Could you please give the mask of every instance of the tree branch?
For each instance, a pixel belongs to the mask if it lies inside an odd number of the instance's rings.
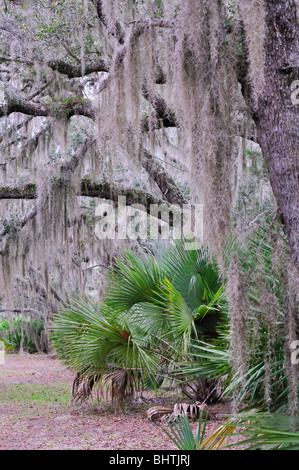
[[[119,196],[126,196],[126,205],[130,206],[134,204],[138,204],[143,206],[149,215],[151,212],[151,205],[162,205],[167,206],[171,209],[168,202],[164,201],[149,193],[133,188],[125,187],[115,183],[111,183],[107,181],[93,182],[91,180],[84,178],[81,183],[81,187],[80,196],[95,197],[101,198],[118,203]],[[33,183],[32,184],[13,186],[0,187],[0,199],[37,199],[37,185]],[[37,215],[37,205],[34,205],[30,210],[13,229],[18,231]],[[161,212],[161,220],[171,224],[172,225],[173,218],[170,212],[170,216]],[[12,230],[11,226],[7,225],[0,234],[0,240]],[[177,205],[177,198],[173,203]],[[174,206],[171,210],[175,210]]]
[[[70,78],[76,78],[96,72],[109,72],[109,66],[107,62],[103,59],[99,59],[92,61],[86,63],[83,71],[81,65],[73,65],[66,62],[60,59],[55,60],[54,59],[47,61],[46,65],[53,70],[57,71],[62,74],[67,76]],[[34,65],[34,62],[18,58],[12,59],[8,57],[0,57],[0,64],[3,63],[17,62],[30,67]]]
[[[28,183],[30,184],[25,184],[2,186],[0,189],[0,199],[26,199],[30,200],[32,199],[36,199],[37,195],[36,192],[37,188],[35,183]]]
[[[155,111],[157,119],[162,122],[164,128],[173,127],[178,127],[178,122],[173,111],[169,108],[164,98],[160,95],[156,93],[148,87],[147,81],[144,81],[142,88],[142,96],[151,104]],[[143,119],[142,126],[143,130],[149,130],[150,124],[148,119]]]
[[[52,69],[57,71],[62,74],[66,75],[69,78],[77,78],[97,72],[109,72],[109,66],[107,62],[102,59],[100,59],[86,63],[84,67],[72,65],[65,62],[61,60],[51,60],[46,63]]]
[[[150,177],[154,180],[162,192],[164,197],[169,203],[178,205],[183,207],[183,204],[187,204],[187,200],[182,193],[171,176],[155,159],[150,153],[143,149],[141,153],[141,164],[145,170],[149,173]]]
[[[18,223],[17,228],[18,230],[25,226],[25,225],[37,215],[37,205],[34,205],[23,217]],[[11,230],[11,226],[7,225],[6,225],[0,234],[0,241],[1,241],[3,237],[7,235]],[[0,253],[1,255],[1,251]]]
[[[95,120],[95,113],[89,101],[85,100],[84,101],[74,98],[74,100],[67,103],[51,103],[50,105],[46,105],[34,103],[17,96],[13,97],[9,96],[7,98],[7,104],[4,105],[0,105],[0,118],[8,115],[17,112],[27,115],[45,117],[60,117],[65,116],[69,118],[75,115],[80,115],[88,117],[93,120]]]
[[[117,202],[118,200],[118,196],[127,196],[127,205],[136,204],[144,204],[147,208],[151,204],[158,204],[162,202],[160,199],[153,195],[134,188],[125,187],[116,183],[110,183],[109,181],[105,180],[94,182],[87,178],[83,178],[81,182],[80,196],[97,197],[110,200]],[[28,184],[9,185],[0,187],[0,199],[29,199],[27,200],[37,199],[37,184],[33,183],[26,183]]]
[[[125,35],[124,30],[120,22],[116,21],[112,27],[109,24],[108,20],[103,11],[103,1],[101,0],[92,0],[92,1],[96,8],[97,14],[99,20],[107,29],[109,34],[110,34],[116,38],[120,45],[124,43]]]
[[[73,172],[78,166],[80,162],[81,162],[89,148],[93,146],[96,142],[94,137],[89,137],[91,138],[88,138],[83,142],[75,153],[68,162],[62,164],[60,168],[62,174],[66,172]]]
[[[109,181],[105,180],[98,182],[93,182],[88,179],[83,179],[81,183],[81,196],[98,197],[116,202],[118,202],[118,196],[125,196],[127,205],[137,204],[141,204],[145,206],[148,212],[151,204],[158,204],[162,202],[159,198],[149,193],[133,188],[127,187],[114,183],[110,183]]]

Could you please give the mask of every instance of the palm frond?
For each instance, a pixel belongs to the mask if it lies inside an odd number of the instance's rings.
[[[114,405],[121,405],[126,399],[133,398],[136,393],[140,391],[142,384],[142,375],[140,370],[130,369],[120,369],[113,371],[105,373],[99,383],[99,396],[104,396],[108,400],[110,399]]]
[[[161,279],[163,279],[163,272],[153,257],[149,257],[145,261],[129,250],[123,256],[116,260],[110,274],[109,281],[109,287],[106,299],[107,303],[112,307],[115,315],[130,310],[136,304],[143,302],[147,302],[153,291]]]
[[[218,275],[218,271],[216,265],[209,260],[207,253],[203,250],[186,250],[183,243],[178,243],[166,252],[160,262],[161,265],[166,272],[169,280],[180,293],[183,297],[192,311],[195,311],[202,304],[206,303],[207,299],[207,287],[208,285],[211,292],[217,292],[221,285]]]
[[[249,450],[299,450],[299,418],[289,416],[274,414],[267,414],[260,413],[256,414],[252,414],[248,416],[244,415],[238,421],[238,426],[242,430],[237,434],[240,436],[244,436],[244,439],[237,442],[237,445],[245,446]]]
[[[157,354],[150,348],[146,339],[142,335],[139,329],[127,323],[110,322],[101,315],[99,305],[95,311],[96,306],[88,301],[74,301],[73,307],[67,307],[55,318],[52,330],[52,341],[57,352],[64,363],[77,372],[90,377],[97,375],[103,375],[107,369],[107,364],[113,364],[115,368],[140,369],[150,374],[156,374],[158,363]],[[107,305],[102,312],[106,315],[108,309]]]
[[[206,428],[207,419],[209,418],[207,413],[204,419],[202,411],[199,415],[198,425],[194,436],[187,414],[177,416],[175,420],[170,420],[163,425],[161,427],[167,436],[169,437],[179,450],[207,450],[202,445]]]

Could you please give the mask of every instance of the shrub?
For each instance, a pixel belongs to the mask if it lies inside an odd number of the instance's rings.
[[[26,351],[30,353],[43,352],[48,352],[48,347],[43,320],[38,320],[27,317],[18,316],[10,319],[4,318],[0,321],[0,339],[4,344],[5,348],[10,351]]]

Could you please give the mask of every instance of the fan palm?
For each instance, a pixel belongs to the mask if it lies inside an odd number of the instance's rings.
[[[183,244],[178,243],[159,258],[149,257],[143,260],[130,252],[125,254],[120,260],[116,260],[115,266],[111,275],[111,281],[105,301],[121,314],[141,326],[144,334],[153,335],[158,338],[163,346],[163,357],[171,360],[172,364],[184,357],[187,361],[192,360],[192,340],[205,339],[212,341],[218,336],[221,324],[227,317],[226,303],[223,290],[223,286],[219,280],[216,265],[209,260],[206,252],[202,250],[185,250]],[[203,397],[198,396],[198,391],[207,387],[206,381],[201,381],[195,385],[195,395],[185,392],[189,397],[196,400]]]
[[[207,412],[204,420],[202,411],[199,415],[198,423],[195,435],[193,433],[188,417],[185,415],[177,416],[175,422],[174,420],[170,420],[163,425],[161,427],[165,434],[169,437],[179,450],[207,450],[204,444],[204,438],[208,416]]]
[[[243,437],[243,439],[239,439],[232,444],[227,444],[226,448],[236,447],[241,446],[247,450],[299,450],[299,422],[298,417],[294,417],[272,413],[264,413],[258,412],[253,408],[250,412],[242,413],[231,418],[212,433],[205,442],[208,445],[223,445],[226,440],[232,437]]]
[[[131,252],[127,252],[121,259],[117,260],[111,274],[108,292],[105,300],[114,310],[117,315],[126,315],[142,326],[143,330],[168,339],[172,345],[182,344],[187,345],[192,336],[196,338],[204,336],[213,337],[217,336],[217,326],[222,318],[224,301],[223,287],[218,277],[216,266],[209,262],[207,255],[203,250],[185,250],[183,244],[178,243],[170,249],[159,259],[152,257],[143,260]]]
[[[288,375],[285,365],[284,341],[282,337],[278,342],[268,369],[265,363],[264,352],[265,346],[262,342],[251,359],[245,375],[237,371],[233,372],[230,363],[229,340],[230,342],[229,329],[226,333],[222,334],[212,343],[206,343],[202,341],[195,342],[192,346],[192,356],[188,356],[187,360],[178,361],[175,368],[171,374],[173,378],[188,382],[195,380],[209,378],[210,381],[218,382],[221,386],[221,397],[228,397],[234,396],[235,400],[248,406],[266,406],[264,390],[265,378],[266,374],[271,386],[272,398],[272,409],[279,409],[284,410],[286,405],[289,388],[288,381]]]
[[[76,391],[83,389],[80,385],[82,378],[86,378],[89,386],[85,390],[91,389],[95,381],[107,385],[107,376],[114,380],[113,395],[117,397],[115,381],[118,376],[119,389],[123,388],[123,382],[133,389],[132,383],[140,384],[140,372],[147,377],[145,382],[160,385],[170,363],[190,354],[190,339],[217,335],[216,325],[222,314],[223,290],[215,269],[207,260],[207,255],[202,251],[185,251],[182,245],[177,245],[160,259],[150,256],[143,259],[129,251],[116,260],[111,270],[105,299],[101,306],[85,300],[76,300],[55,317],[53,329],[53,343],[60,358],[78,373]],[[124,373],[112,373],[120,370],[125,371],[127,375],[124,380]],[[133,381],[129,377],[136,377]],[[126,391],[120,395],[125,396]]]
[[[54,321],[52,337],[53,343],[58,355],[67,365],[78,373],[74,383],[73,390],[76,398],[80,398],[85,395],[89,395],[95,382],[99,383],[102,387],[112,391],[111,398],[118,398],[120,402],[125,396],[132,395],[132,389],[138,388],[140,381],[140,371],[145,371],[149,374],[155,373],[157,366],[157,355],[153,348],[149,348],[147,340],[139,327],[131,322],[118,320],[108,306],[104,304],[100,307],[88,300],[74,300],[71,306],[65,308],[61,313],[57,315]]]

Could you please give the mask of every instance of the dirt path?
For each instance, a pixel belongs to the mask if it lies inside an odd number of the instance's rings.
[[[115,413],[109,404],[93,400],[82,406],[70,404],[70,388],[72,380],[72,374],[57,360],[47,355],[6,355],[4,364],[0,366],[0,450],[13,449],[20,450],[53,449],[81,449],[146,450],[150,449],[161,450],[175,449],[174,445],[162,430],[145,418],[145,410],[156,404],[170,403],[174,398],[163,394],[161,398],[147,397],[147,403],[143,405],[131,405],[121,412]],[[208,422],[208,433],[219,424],[216,420]]]

